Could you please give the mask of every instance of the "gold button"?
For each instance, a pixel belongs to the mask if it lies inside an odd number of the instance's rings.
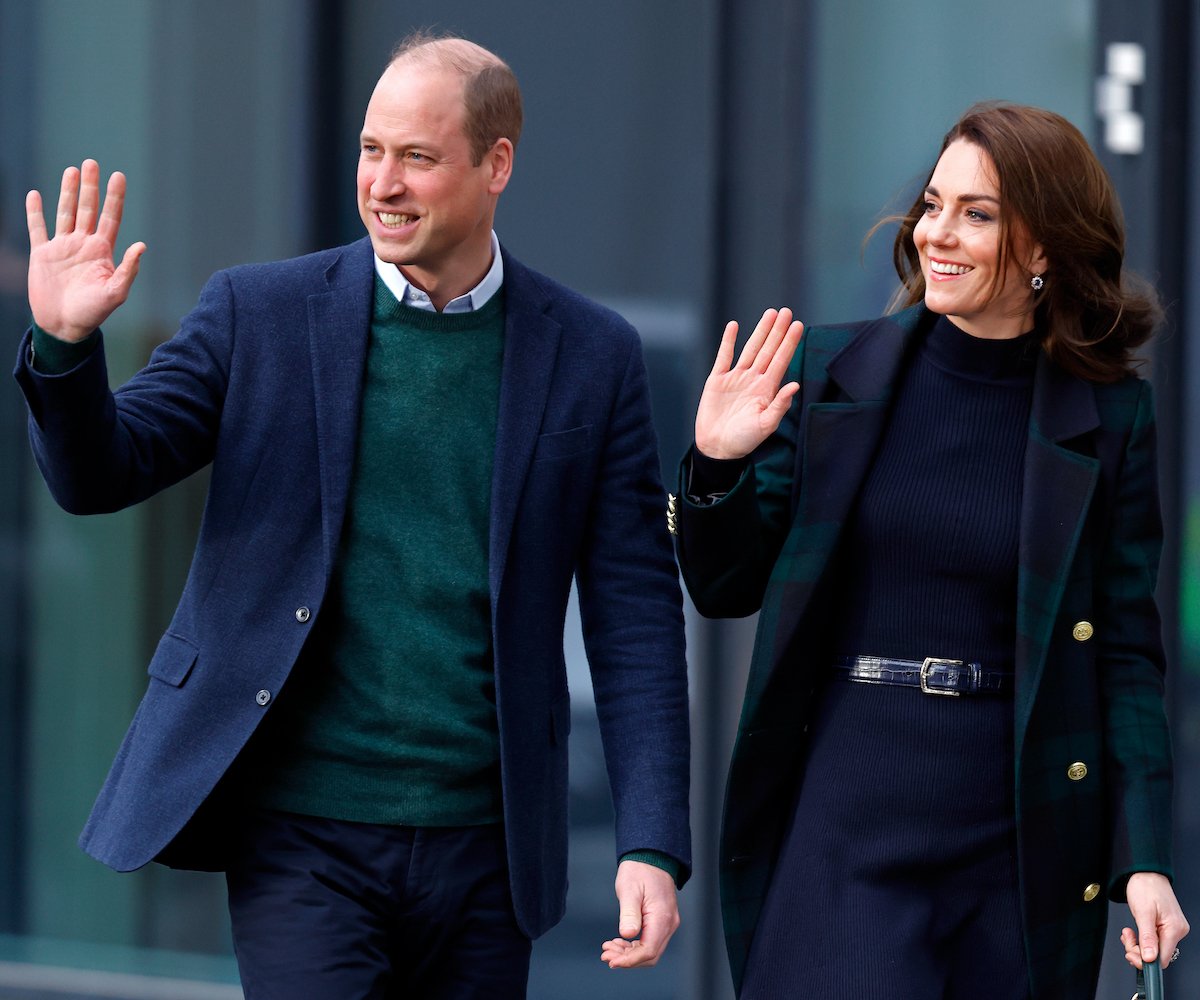
[[[1092,883],[1084,890],[1083,897],[1084,901],[1089,902],[1093,901],[1100,894],[1101,886],[1097,883]]]
[[[1075,762],[1068,767],[1067,774],[1070,780],[1075,781],[1082,780],[1088,774],[1088,769],[1085,763],[1081,762]]]
[[[1084,642],[1090,639],[1094,633],[1094,629],[1091,623],[1085,620],[1075,624],[1072,631],[1073,637],[1080,642]]]

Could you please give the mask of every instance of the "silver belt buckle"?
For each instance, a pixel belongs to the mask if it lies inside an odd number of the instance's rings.
[[[929,670],[932,665],[963,666],[963,660],[950,659],[935,657],[926,657],[923,661],[920,671],[920,689],[924,694],[957,697],[962,693],[960,691],[948,689],[933,688],[928,685],[928,678]]]

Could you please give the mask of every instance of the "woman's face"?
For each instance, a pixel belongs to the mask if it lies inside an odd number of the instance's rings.
[[[934,312],[945,315],[963,330],[975,336],[992,339],[1013,338],[1033,328],[1033,293],[1029,281],[1032,273],[1040,273],[1046,266],[1040,247],[1033,246],[1016,226],[1009,225],[1014,240],[1004,271],[1000,273],[1000,222],[1002,207],[995,169],[988,153],[972,143],[961,139],[953,141],[940,157],[925,192],[925,211],[912,232],[925,281],[925,304]]]

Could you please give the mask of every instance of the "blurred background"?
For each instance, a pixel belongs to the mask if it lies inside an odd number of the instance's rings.
[[[1043,105],[1066,115],[1090,138],[1117,183],[1126,210],[1131,264],[1156,283],[1170,309],[1151,362],[1159,404],[1167,543],[1160,592],[1174,665],[1169,689],[1177,755],[1178,894],[1196,925],[1200,919],[1200,606],[1200,352],[1189,349],[1185,331],[1200,328],[1200,206],[1195,168],[1200,127],[1200,11],[1195,0],[956,0],[603,0],[585,5],[537,0],[502,5],[475,0],[0,0],[0,338],[12,357],[26,323],[23,193],[36,186],[53,202],[63,166],[91,156],[130,179],[122,242],[149,244],[131,299],[105,329],[113,380],[129,376],[190,307],[210,272],[238,262],[286,257],[359,237],[353,178],[362,111],[394,41],[416,26],[459,32],[498,52],[512,64],[525,90],[527,126],[496,226],[503,242],[525,262],[624,312],[644,335],[666,475],[689,441],[692,410],[725,319],[754,320],[765,306],[790,304],[808,324],[878,316],[894,287],[888,231],[863,245],[872,223],[913,198],[947,128],[972,101],[993,97]],[[183,582],[206,486],[203,474],[130,512],[75,519],[54,508],[29,459],[21,400],[11,381],[0,400],[0,998],[238,998],[221,877],[150,868],[120,877],[79,853],[74,841],[145,684],[144,669]],[[689,612],[693,707],[695,876],[682,895],[683,925],[658,969],[618,975],[599,964],[599,944],[616,931],[611,811],[579,639],[568,635],[573,691],[571,892],[566,921],[534,946],[531,998],[730,998],[713,874],[719,806],[754,622],[710,623]],[[1100,998],[1125,1000],[1133,988],[1115,937],[1125,917],[1117,907]],[[1200,996],[1200,949],[1185,941],[1183,960],[1166,977],[1173,997]]]

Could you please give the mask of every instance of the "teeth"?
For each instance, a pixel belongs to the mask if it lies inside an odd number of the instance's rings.
[[[931,261],[930,264],[930,269],[936,273],[958,275],[967,273],[974,268],[964,265]]]
[[[385,226],[392,227],[398,227],[407,224],[415,219],[415,216],[397,213],[388,213],[380,212],[378,215],[381,221]]]

